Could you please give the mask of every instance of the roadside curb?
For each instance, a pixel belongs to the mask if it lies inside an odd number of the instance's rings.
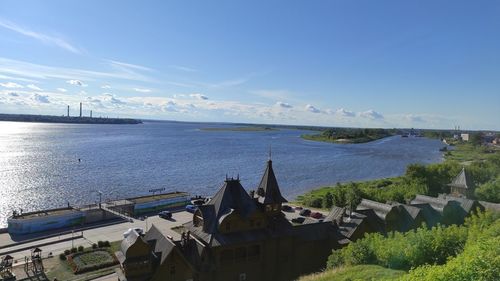
[[[62,242],[70,241],[76,239],[83,238],[83,236],[84,235],[80,234],[73,237],[64,238],[59,240],[50,241],[43,243],[35,245],[25,247],[17,249],[15,249],[3,252],[0,253],[0,257],[2,255],[6,255],[12,253],[24,251],[30,249],[37,247],[41,247],[45,246]],[[13,247],[17,245],[14,245],[10,247]]]
[[[24,244],[35,242],[41,240],[47,239],[63,235],[71,234],[72,232],[71,230],[67,230],[69,231],[65,231],[35,238],[25,240],[6,245],[0,246],[0,250],[3,249],[13,247]],[[122,223],[128,221],[124,220],[120,219],[120,220],[110,222],[97,225],[93,225],[76,229],[72,231],[74,232],[72,233],[81,232],[85,230],[97,228]],[[65,238],[55,241],[42,243],[42,244],[47,245],[56,243],[60,241],[67,241],[66,239],[72,240],[70,239],[72,238]],[[82,237],[84,236],[80,234],[78,236],[75,233],[75,237]],[[0,253],[0,255],[6,254],[4,253]]]

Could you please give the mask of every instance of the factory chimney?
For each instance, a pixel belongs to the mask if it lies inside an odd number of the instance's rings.
[[[68,104],[67,109],[67,117],[69,117],[70,106]]]
[[[92,118],[92,110],[90,110],[90,118]]]
[[[82,102],[80,102],[80,115],[79,115],[81,119],[82,115]]]

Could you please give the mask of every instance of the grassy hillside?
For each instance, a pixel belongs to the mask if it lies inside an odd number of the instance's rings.
[[[333,269],[323,272],[301,277],[298,281],[344,281],[367,280],[396,280],[404,274],[405,274],[405,271],[397,270],[390,269],[375,265],[358,265],[356,266],[350,266]]]

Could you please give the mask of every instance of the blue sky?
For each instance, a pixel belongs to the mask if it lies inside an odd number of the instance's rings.
[[[97,115],[192,121],[214,121],[368,127],[452,128],[458,124],[465,129],[500,129],[500,2],[495,1],[119,1],[0,1],[0,113],[64,114],[68,103],[76,115],[78,103],[83,102],[86,115],[90,109]]]

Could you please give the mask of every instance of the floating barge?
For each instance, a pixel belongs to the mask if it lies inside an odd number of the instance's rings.
[[[83,224],[85,221],[85,212],[79,210],[72,207],[61,208],[44,210],[25,213],[14,213],[13,216],[8,218],[8,232],[12,234],[25,234],[45,231],[54,229],[74,226]]]
[[[107,203],[107,207],[116,211],[134,216],[139,216],[145,214],[155,213],[164,210],[171,210],[182,209],[188,204],[190,204],[190,197],[188,193],[175,191],[175,192],[136,197],[113,201]]]

